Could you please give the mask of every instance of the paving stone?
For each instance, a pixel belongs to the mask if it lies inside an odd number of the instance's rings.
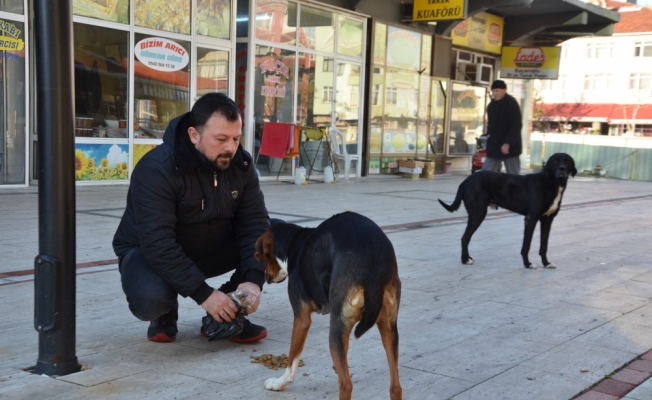
[[[623,399],[628,400],[652,400],[652,379],[648,379],[640,385],[626,395]]]
[[[646,360],[637,360],[627,366],[627,368],[639,371],[645,372],[652,373],[652,361]]]
[[[648,372],[644,372],[631,369],[626,367],[612,376],[613,379],[629,383],[634,385],[638,385],[640,384],[652,376],[652,374]]]
[[[608,378],[599,383],[593,390],[603,393],[613,395],[618,397],[622,397],[632,390],[636,385],[614,379]]]
[[[617,400],[621,397],[598,392],[594,390],[591,390],[576,398],[573,400]]]

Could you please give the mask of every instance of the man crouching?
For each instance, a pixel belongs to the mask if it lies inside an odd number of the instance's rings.
[[[150,151],[139,161],[132,174],[125,212],[113,240],[113,248],[118,257],[123,290],[126,295],[130,310],[139,319],[150,322],[147,334],[148,340],[156,342],[174,342],[177,334],[178,305],[177,294],[190,297],[219,323],[226,323],[235,318],[239,307],[225,294],[245,287],[252,294],[248,314],[255,312],[259,304],[265,269],[254,257],[256,241],[271,224],[251,156],[240,145],[242,123],[236,103],[223,94],[211,93],[199,98],[190,111],[171,121],[163,137],[163,143]],[[246,320],[241,333],[230,339],[237,342],[253,342],[267,337],[267,330]],[[215,291],[204,280],[232,271],[231,279]],[[201,334],[207,336],[202,327]]]

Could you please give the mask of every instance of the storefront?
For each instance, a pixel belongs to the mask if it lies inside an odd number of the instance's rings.
[[[326,128],[334,126],[343,133],[348,153],[358,154],[362,151],[363,127],[359,122],[363,116],[363,99],[364,89],[366,18],[358,14],[317,4],[283,0],[253,0],[239,3],[237,16],[238,34],[236,52],[237,81],[235,95],[241,109],[245,128],[245,146],[255,157],[257,170],[263,179],[292,175],[295,166],[300,163],[319,177],[328,161],[324,142],[301,137],[300,156],[283,160],[260,154],[261,145],[267,139],[265,125],[271,122],[299,125],[304,128]],[[360,173],[360,166],[355,166],[356,175]]]

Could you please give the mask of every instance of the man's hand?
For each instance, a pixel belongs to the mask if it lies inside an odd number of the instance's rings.
[[[230,322],[236,315],[238,311],[238,308],[232,300],[225,294],[215,289],[213,292],[201,305],[207,312],[211,314],[216,321],[221,322]],[[259,290],[258,286],[254,284],[255,287]]]
[[[247,299],[250,305],[247,309],[247,313],[250,314],[254,313],[257,309],[260,303],[260,288],[257,284],[249,282],[244,282],[238,286],[238,289],[243,289],[247,291],[248,295]]]
[[[502,153],[506,155],[509,154],[510,145],[508,144],[503,144],[501,148]]]

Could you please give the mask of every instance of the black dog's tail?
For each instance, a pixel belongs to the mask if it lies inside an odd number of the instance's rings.
[[[450,212],[453,212],[459,209],[460,206],[464,195],[464,186],[463,184],[459,186],[454,202],[450,205],[446,204],[442,200],[438,199],[439,203],[447,210]]]
[[[363,308],[361,319],[355,328],[354,333],[355,338],[358,339],[366,332],[375,325],[381,310],[383,302],[385,283],[378,279],[374,279],[373,281],[366,285],[364,292],[364,310]]]

